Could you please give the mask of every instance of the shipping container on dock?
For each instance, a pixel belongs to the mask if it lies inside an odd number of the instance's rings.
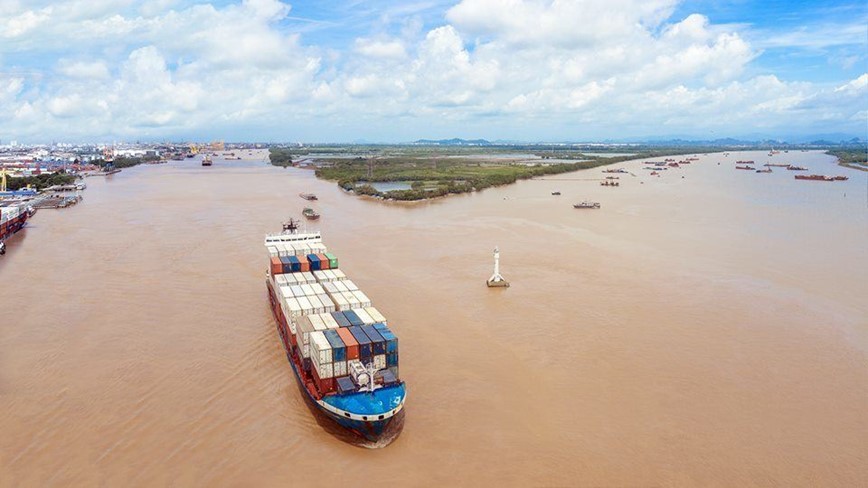
[[[338,266],[338,258],[327,250],[318,233],[296,233],[290,228],[283,233],[267,236],[265,241],[268,261],[268,278],[266,282],[280,337],[293,370],[302,388],[302,394],[324,414],[342,426],[370,440],[378,440],[395,425],[399,429],[403,422],[393,422],[402,413],[406,394],[405,386],[398,376],[397,338],[385,325],[386,319]]]

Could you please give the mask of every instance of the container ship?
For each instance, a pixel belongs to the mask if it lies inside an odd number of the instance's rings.
[[[0,206],[0,254],[5,253],[5,241],[24,227],[28,219],[35,214],[35,210],[31,207],[18,204],[16,205]]]
[[[371,301],[340,268],[337,257],[327,251],[319,232],[298,233],[296,221],[289,220],[282,233],[266,236],[265,241],[269,262],[266,283],[270,302],[281,341],[292,369],[306,398],[320,411],[341,426],[370,441],[395,438],[403,424],[403,409],[406,396],[405,383],[399,379],[398,342],[385,317],[372,305]]]

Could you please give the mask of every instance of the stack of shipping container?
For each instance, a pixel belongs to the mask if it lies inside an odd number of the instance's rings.
[[[390,384],[398,381],[398,340],[388,327],[386,319],[371,303],[370,299],[338,268],[338,259],[320,243],[278,243],[268,247],[271,275],[274,287],[289,328],[288,333],[292,346],[297,348],[305,371],[310,371],[316,386],[321,394],[355,392],[368,381],[364,366],[371,364],[378,370],[373,381],[379,384]]]

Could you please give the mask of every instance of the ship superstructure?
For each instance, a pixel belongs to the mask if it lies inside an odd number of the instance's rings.
[[[398,341],[383,315],[372,305],[371,301],[339,267],[337,257],[327,251],[319,232],[297,232],[297,222],[292,221],[284,226],[284,233],[266,236],[265,245],[268,252],[269,266],[266,282],[270,301],[281,340],[292,368],[306,396],[319,410],[342,426],[370,440],[379,440],[388,432],[392,438],[402,423],[398,421],[403,412],[406,389],[398,374]]]

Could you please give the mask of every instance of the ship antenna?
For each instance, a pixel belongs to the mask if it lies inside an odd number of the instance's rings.
[[[382,385],[376,385],[374,379],[374,375],[379,369],[374,366],[373,362],[368,362],[365,366],[369,376],[368,392],[372,392],[382,387]]]

